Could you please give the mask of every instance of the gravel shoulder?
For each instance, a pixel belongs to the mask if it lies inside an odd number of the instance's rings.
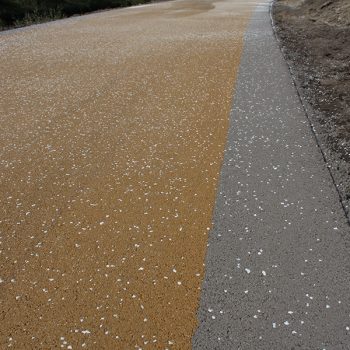
[[[300,94],[306,105],[312,123],[340,194],[345,209],[349,217],[350,191],[350,70],[349,64],[350,56],[350,3],[346,0],[311,0],[307,1],[293,0],[278,0],[274,2],[272,11],[277,33],[282,45],[282,49],[293,74]]]

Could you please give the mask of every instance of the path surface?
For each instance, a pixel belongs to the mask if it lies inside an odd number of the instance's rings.
[[[350,349],[350,232],[335,189],[313,136],[271,28],[267,3],[258,7],[245,34],[245,44],[237,81],[225,154],[215,208],[213,229],[210,233],[206,265],[199,316],[200,325],[193,339],[193,348],[198,350],[211,349]]]
[[[19,349],[87,348],[96,349],[186,349],[191,347],[191,338],[197,324],[196,311],[198,307],[208,233],[226,138],[233,87],[241,53],[244,31],[256,2],[195,0],[159,4],[137,8],[109,11],[0,34],[1,99],[0,126],[1,168],[0,172],[1,228],[1,308],[0,349],[9,346]]]
[[[0,104],[0,211],[0,309],[1,315],[0,348],[31,349],[191,349],[286,349],[345,349],[349,341],[349,277],[348,230],[328,174],[293,89],[285,66],[272,35],[266,6],[262,4],[250,18],[258,2],[231,0],[218,1],[183,0],[141,7],[98,13],[0,34],[1,99]],[[238,84],[231,113],[232,97],[239,65]],[[244,54],[240,62],[244,33],[251,18],[244,42]]]

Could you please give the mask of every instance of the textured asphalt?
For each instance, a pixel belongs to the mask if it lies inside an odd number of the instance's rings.
[[[231,115],[230,126],[216,202],[212,230],[209,236],[205,279],[203,283],[200,307],[198,314],[199,326],[193,338],[193,349],[328,349],[333,350],[350,349],[350,291],[349,230],[335,189],[302,109],[287,68],[272,32],[267,2],[257,7],[245,36],[245,41]]]
[[[0,33],[0,268],[0,349],[180,349],[274,349],[349,349],[349,233],[335,190],[307,122],[271,30],[267,0],[257,7],[243,42],[243,37],[253,10],[258,3],[254,0],[180,0],[127,9],[102,12],[8,32]],[[229,116],[234,85],[236,86],[229,126]]]
[[[196,314],[204,272],[205,253],[227,134],[233,89],[242,51],[244,33],[257,0],[181,0],[91,14],[0,33],[0,321],[0,348],[43,349],[190,349],[192,336],[197,324]]]

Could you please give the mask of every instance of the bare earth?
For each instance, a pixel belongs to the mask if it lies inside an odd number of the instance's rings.
[[[196,324],[196,313],[203,275],[203,266],[217,183],[226,139],[231,98],[242,47],[242,37],[255,1],[209,1],[189,0],[104,12],[1,33],[0,38],[1,95],[0,110],[1,133],[0,138],[0,215],[1,315],[0,348],[11,346],[17,349],[49,349],[86,347],[93,349],[189,349]]]

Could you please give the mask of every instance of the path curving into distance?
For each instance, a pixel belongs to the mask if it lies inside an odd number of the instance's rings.
[[[252,1],[199,1],[172,2],[92,14],[0,34],[1,100],[0,170],[1,226],[1,308],[2,319],[0,347],[11,346],[18,349],[88,348],[93,349],[188,349],[197,323],[196,315],[204,271],[203,267],[216,190],[226,139],[232,94],[242,48],[244,31],[256,2]]]
[[[349,339],[348,326],[349,286],[348,229],[326,169],[307,124],[280,53],[272,35],[266,1],[217,1],[182,0],[93,14],[7,32],[0,33],[0,124],[0,266],[0,348],[29,349],[254,349],[309,348],[344,349]]]

